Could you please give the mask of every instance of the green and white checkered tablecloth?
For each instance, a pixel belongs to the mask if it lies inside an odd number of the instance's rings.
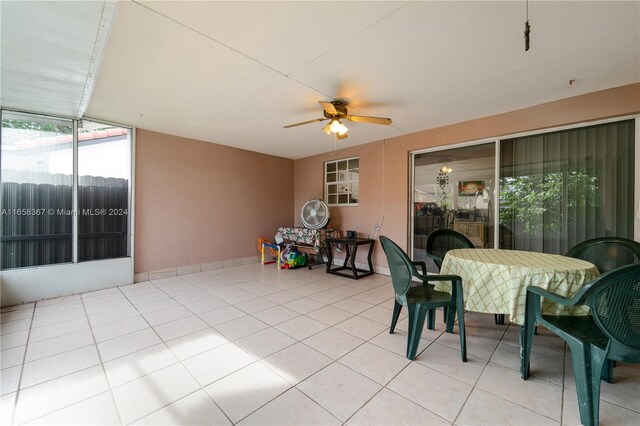
[[[444,275],[458,275],[462,278],[466,310],[487,313],[510,314],[510,321],[520,325],[524,323],[526,287],[530,285],[539,286],[564,297],[572,297],[583,285],[600,275],[597,267],[590,263],[582,260],[556,255],[523,251],[492,249],[456,249],[448,252],[443,261],[440,273]],[[586,315],[589,309],[579,307],[569,308],[543,301],[542,314],[557,315]],[[436,285],[436,290],[450,292],[450,282],[441,282]]]

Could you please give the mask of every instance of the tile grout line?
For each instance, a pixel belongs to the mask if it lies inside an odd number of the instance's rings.
[[[486,370],[490,363],[504,337],[511,326],[511,321],[505,328],[500,339],[488,359],[485,365],[472,386],[471,392],[468,394],[455,417],[452,424],[456,424],[456,422],[464,409],[471,395],[475,390],[480,379]]]
[[[136,378],[126,383],[130,383],[143,377],[145,377],[167,368],[176,364],[180,364],[182,367],[189,375],[199,387],[199,388],[176,400],[170,402],[144,415],[139,418],[132,421],[131,423],[135,422],[144,418],[172,404],[177,401],[182,399],[200,390],[204,392],[226,418],[233,424],[231,420],[224,411],[217,403],[204,389],[204,387],[184,364],[183,362],[173,351],[166,343],[162,337],[156,331],[142,314],[140,314],[144,320],[158,337],[162,343],[174,356],[178,361],[174,363],[159,369],[155,371]],[[123,296],[128,299],[131,304],[131,302],[126,295]],[[117,387],[126,385],[124,383]],[[116,402],[116,407],[118,407],[118,411],[120,410]],[[158,288],[166,294],[162,289]],[[169,295],[170,298],[174,298],[173,297]],[[153,285],[157,287],[154,283]],[[128,354],[124,356],[131,355]],[[123,421],[123,425],[125,424]]]
[[[298,386],[313,376],[328,368],[330,366],[336,363],[338,363],[342,366],[367,379],[379,385],[379,383],[346,365],[340,362],[339,359],[340,359],[367,343],[372,344],[382,349],[391,353],[395,354],[395,353],[387,349],[370,342],[370,340],[385,332],[387,330],[383,330],[374,336],[370,339],[364,341],[341,356],[337,359],[334,359],[310,346],[309,346],[302,341],[298,342],[309,348],[333,360],[328,364],[292,386],[300,392],[339,420],[342,424],[346,424],[347,421],[354,415],[372,399],[386,387],[386,385],[381,385],[381,389],[376,392],[369,400],[345,421],[338,418],[320,403],[311,396],[306,393],[301,389],[298,388]],[[389,382],[393,380],[398,375],[412,363],[410,362],[397,373]],[[354,337],[358,338],[359,337],[351,335],[351,334],[338,329],[337,330]],[[434,340],[421,351],[421,353],[433,343],[436,341]],[[326,329],[305,338],[305,340],[314,335],[326,330]],[[360,314],[354,314],[350,319]],[[277,371],[273,370],[276,374],[280,375]],[[378,304],[373,306],[379,306]],[[334,326],[329,326],[330,328]],[[267,365],[268,369],[270,367]],[[268,402],[272,402],[272,400]],[[347,319],[343,320],[346,321]]]
[[[315,351],[333,360],[328,364],[292,386],[294,388],[310,399],[330,414],[337,419],[343,424],[347,422],[339,419],[336,415],[332,413],[319,402],[317,401],[311,396],[307,394],[301,389],[298,388],[298,384],[299,385],[307,380],[311,377],[317,374],[326,369],[333,364],[338,363],[348,369],[359,375],[364,377],[369,380],[379,385],[379,383],[368,377],[352,369],[348,366],[344,364],[339,362],[339,358],[340,359],[367,343],[372,339],[376,337],[380,334],[385,332],[385,329],[368,340],[365,340],[360,344],[350,350],[341,356],[337,359],[334,359],[327,355],[306,344],[302,341],[296,342],[305,346],[310,349]],[[329,327],[309,336],[304,339],[305,340],[328,329],[334,327],[329,325]],[[272,369],[269,365],[265,366],[288,382],[289,381],[276,371]],[[356,338],[359,337],[351,335],[351,334],[338,329],[337,330]],[[387,385],[382,385],[382,387],[379,391],[374,394],[374,396],[378,394]],[[257,409],[252,412],[246,416],[242,420],[254,413]],[[265,404],[263,406],[271,402],[277,398],[274,398]],[[354,314],[353,316],[348,318],[350,319],[360,314]],[[386,348],[380,348],[388,351]],[[281,350],[274,353],[274,354],[280,352]],[[258,409],[263,407],[261,405]],[[378,304],[373,306],[379,306]],[[401,371],[404,370],[405,366]],[[390,353],[394,352],[389,351]],[[342,321],[346,321],[346,319]],[[284,350],[285,348],[281,349]],[[352,416],[348,417],[351,418]]]
[[[509,400],[501,396],[494,393],[477,387],[477,384],[489,365],[492,363],[491,359],[495,354],[500,344],[503,340],[506,335],[508,328],[513,325],[518,325],[510,322],[510,323],[505,330],[498,344],[492,353],[490,357],[478,378],[474,384],[472,390],[467,397],[453,423],[458,419],[464,408],[469,398],[475,389],[488,393],[491,395],[518,406],[523,408],[529,411],[554,421],[557,420],[545,415],[547,414],[540,413],[530,408]],[[501,364],[494,363],[493,364],[499,365]]]
[[[563,424],[564,416],[564,405],[566,388],[565,386],[566,378],[565,380],[566,372],[566,362],[567,352],[569,349],[567,344],[565,343],[563,352],[562,373],[562,383],[560,413],[560,426],[564,425]]]
[[[299,343],[314,351],[315,351],[332,360],[330,363],[305,378],[294,385],[292,384],[284,377],[277,371],[272,368],[267,364],[261,363],[262,359],[259,359],[248,365],[252,365],[256,363],[259,363],[267,368],[291,385],[288,389],[282,392],[263,404],[252,411],[238,421],[240,422],[248,417],[263,407],[272,402],[280,396],[294,388],[310,399],[328,413],[339,421],[344,424],[345,423],[324,407],[324,406],[300,389],[297,386],[307,380],[314,375],[324,370],[333,364],[337,362],[339,363],[339,359],[334,359],[319,351],[307,345],[302,341],[325,331],[330,328],[333,328],[336,324],[332,326],[328,326],[322,330],[321,330],[306,337],[303,340],[299,340],[290,335],[296,342],[269,355],[266,357],[274,355],[294,345]],[[363,342],[350,350],[346,353],[339,358],[341,358],[345,356],[353,351],[368,342],[368,340],[364,340]],[[339,364],[370,380],[376,383],[378,383],[360,373],[341,363]],[[351,316],[340,322],[342,322],[355,317],[360,314],[352,314],[350,311]],[[358,338],[359,337],[351,335],[351,334],[338,329],[337,330],[347,334],[352,337]],[[317,310],[321,309],[327,306],[333,306],[331,305],[325,305],[324,307],[316,309]],[[238,371],[237,370],[224,377],[227,377],[232,374]],[[345,297],[346,298],[341,300],[345,300],[353,296]],[[214,383],[223,378],[221,378],[211,383]],[[305,314],[301,314],[298,316],[306,316]],[[373,338],[379,335],[379,333],[372,337]],[[308,313],[315,312],[310,310]],[[375,307],[380,305],[372,305]],[[286,320],[285,323],[290,320]],[[241,368],[245,368],[249,366],[247,366]],[[302,296],[305,297],[310,297],[308,296]],[[247,337],[246,335],[242,338]],[[380,303],[385,303],[384,301]],[[385,331],[383,330],[381,333]],[[272,327],[276,326],[269,326]]]
[[[27,339],[25,343],[25,347],[24,351],[22,364],[20,367],[20,372],[18,381],[17,385],[16,394],[14,401],[14,405],[12,414],[11,419],[11,424],[14,424],[18,406],[19,399],[21,394],[20,389],[22,381],[22,377],[24,370],[26,356],[30,338],[31,332],[31,326],[33,322],[33,319],[35,315],[36,307],[36,303],[34,303],[33,310],[31,316],[31,320],[27,335]]]
[[[153,283],[150,284],[154,285],[154,287],[158,288],[158,289],[166,294],[171,298],[174,298],[175,301],[175,298],[167,293],[166,291],[162,290],[162,288],[158,287]],[[347,321],[345,320],[350,319],[354,317],[360,315],[358,314],[353,314],[350,312],[348,313],[352,314],[350,317],[342,321]],[[94,338],[94,341],[97,347],[97,342],[95,340],[95,336],[93,336],[93,331],[91,330],[93,338]],[[354,350],[358,347],[359,347],[365,343],[366,341],[363,342],[363,343],[359,345],[355,348],[351,349]],[[373,305],[372,307],[374,307],[386,302],[386,301],[382,302],[381,303],[377,305]],[[296,311],[296,313],[297,313],[300,315],[297,317],[295,318],[298,318],[299,316],[302,316],[305,314],[299,314],[299,312]],[[83,302],[83,308],[84,306],[84,300],[81,298],[80,297],[82,304]],[[183,306],[184,306],[182,303],[176,300],[176,302]],[[152,327],[151,326],[145,318],[142,318],[148,323],[151,328],[154,328]],[[130,301],[126,295],[123,296],[126,298],[130,303]],[[257,360],[252,363],[250,365],[255,363],[261,360]],[[161,338],[160,338],[163,343],[165,343],[166,346],[166,342],[163,342],[165,341]],[[332,361],[332,363],[329,364],[330,365],[333,363],[335,363],[337,360],[333,360],[335,361]],[[301,298],[310,297],[308,296],[301,296]],[[112,388],[110,383],[109,382],[110,390],[112,389]],[[319,333],[323,331],[327,329],[324,329],[318,332]],[[100,302],[102,303],[106,303],[110,301],[104,301],[106,302]],[[298,343],[299,342],[302,343],[302,342],[296,339]],[[236,372],[237,370],[231,373],[229,374],[232,374]],[[311,337],[312,336],[308,336],[304,339]],[[261,297],[261,298],[265,296],[258,296],[256,297]],[[100,360],[102,364],[102,360],[100,356]],[[118,290],[122,293],[122,292],[119,288]],[[345,297],[345,299],[347,299],[350,297]],[[282,304],[278,305],[276,306],[282,306]],[[333,326],[327,326],[327,328],[331,327]],[[363,290],[363,292],[365,291],[369,291],[367,290]],[[351,296],[351,297],[355,296],[355,294]],[[86,307],[85,309],[85,315],[86,313]],[[271,326],[270,324],[270,327],[274,327],[276,326]],[[285,348],[280,349],[283,350],[287,348]],[[253,315],[246,313],[251,316]],[[279,352],[280,351],[276,351],[275,353]],[[222,379],[223,378],[219,378],[218,380]],[[314,311],[310,311],[308,313],[312,312]],[[327,306],[331,306],[329,305],[324,305]],[[133,305],[134,307],[135,309],[135,305]],[[317,309],[321,309],[323,308],[319,308]],[[345,334],[349,334],[351,333],[347,333]],[[230,341],[230,343],[234,343],[232,342]],[[286,347],[292,346],[290,345]],[[104,366],[103,364],[103,368],[104,370]],[[113,399],[113,395],[112,393],[112,397]],[[162,407],[158,409],[164,408]],[[171,350],[170,348],[167,349]],[[223,409],[222,412],[224,413]],[[213,327],[212,327],[212,328],[216,329]],[[200,388],[203,389],[203,387]],[[187,280],[182,280],[185,281]],[[245,289],[240,289],[243,290]],[[290,302],[285,302],[288,303]],[[282,321],[285,322],[287,321]],[[245,337],[247,336],[242,336]],[[106,371],[105,374],[106,376]],[[382,285],[384,285],[383,283]],[[358,292],[357,294],[359,294]],[[342,300],[344,300],[343,298]],[[322,303],[321,301],[320,303]],[[253,334],[255,334],[254,332]],[[317,334],[316,332],[315,334]],[[160,337],[159,335],[158,337]],[[354,337],[356,337],[355,335]],[[349,352],[351,352],[350,350]],[[125,354],[124,356],[126,356]],[[70,374],[72,374],[71,372]],[[226,377],[225,375],[224,377]],[[295,387],[294,385],[293,387]],[[182,399],[181,397],[180,399]],[[175,402],[174,400],[173,402]],[[270,400],[269,402],[271,402]],[[167,405],[169,405],[168,403]],[[65,408],[64,406],[63,408]],[[56,411],[58,411],[57,409]],[[49,412],[48,414],[50,414]],[[151,414],[150,412],[149,414]],[[377,337],[377,334],[376,335]],[[196,381],[197,383],[197,380]]]
[[[390,383],[394,380],[404,371],[411,365],[415,362],[418,363],[415,360],[411,360],[390,379],[386,384],[382,385],[382,388],[379,390],[370,398],[358,409],[343,423],[346,424],[350,420],[368,404],[372,400],[385,389],[395,394],[412,403],[417,405],[422,408],[428,411],[438,417],[448,422],[448,420],[430,410],[415,402],[399,394],[393,390],[387,387]],[[430,347],[435,343],[437,339],[443,335],[444,330],[421,351],[416,355],[416,358]],[[379,347],[391,353],[398,355],[394,352],[370,342],[371,338],[368,342],[369,343]],[[383,330],[381,333],[377,334],[374,338],[383,333],[387,332],[387,330]],[[345,367],[350,368],[349,365]],[[367,377],[370,381],[371,379]]]
[[[124,425],[123,418],[118,405],[113,394],[113,389],[105,368],[103,359],[99,349],[97,341],[94,334],[92,324],[88,314],[86,310],[86,306],[84,300],[81,295],[82,305],[85,311],[85,314],[87,318],[87,322],[89,323],[89,328],[94,344],[95,348],[105,380],[109,388],[109,392],[112,401],[115,407],[121,424]],[[118,291],[122,294],[122,293],[118,287]]]
[[[321,369],[314,373],[310,376],[304,379],[297,384],[292,386],[285,391],[281,393],[277,396],[268,402],[259,407],[255,410],[252,413],[258,410],[280,396],[284,393],[291,389],[295,387],[297,390],[297,385],[307,380],[307,379],[320,371],[321,371],[330,365],[335,363],[336,362],[340,362],[339,359],[335,359],[337,360],[332,360],[330,364]],[[498,348],[501,343],[509,344],[512,345],[504,340],[508,329],[508,326],[507,329],[502,335],[498,344],[494,350],[489,358],[490,358],[487,362],[487,363],[483,369],[483,371],[480,375],[479,377],[481,377],[484,372],[489,364],[489,363],[493,362],[491,360],[495,354]],[[331,325],[323,324],[327,326],[326,328],[314,334],[317,334],[329,328],[335,327],[336,325],[341,323],[357,316],[360,316],[364,311],[357,314],[352,314],[350,311],[351,316],[341,321],[336,324]],[[316,310],[323,309],[323,308],[328,306],[332,306],[333,304],[328,305],[323,302],[318,302],[323,304],[324,306],[315,310],[311,311],[310,311],[305,314],[301,314],[300,313],[296,311],[296,313],[300,314],[301,316],[306,316],[310,313],[315,312]],[[564,363],[563,366],[563,373],[562,384],[563,394],[564,396],[565,386],[565,379],[564,375],[566,370],[566,363]],[[168,295],[168,297],[173,299],[175,301],[175,297],[170,295],[165,291],[163,289],[152,283],[151,284],[155,287],[157,288],[164,293]],[[180,306],[184,307],[189,310],[192,314],[198,317],[198,314],[196,314],[184,305],[183,303],[176,300],[176,301],[179,305]],[[199,289],[198,290],[206,292],[206,290],[204,290],[196,285],[189,282],[185,280],[181,280],[183,281],[187,283],[187,284],[195,287]],[[373,304],[372,308],[375,307],[385,307],[382,305],[388,301],[384,301],[377,304]],[[369,339],[364,342],[351,350],[351,351],[347,352],[347,354],[351,352],[361,346],[366,342],[367,342],[371,343],[370,341],[371,339]],[[395,393],[394,391],[386,387],[388,385],[383,385],[382,387],[374,396],[378,394],[382,391],[382,389],[386,388],[391,391]],[[468,398],[467,398],[456,418],[456,421],[462,411],[468,400]],[[368,401],[349,418],[350,419],[358,412],[370,401],[373,397]],[[249,316],[253,317],[254,314],[261,312],[262,311],[255,312],[252,314],[245,311],[242,311]],[[427,348],[431,346],[434,342],[436,342],[439,337],[442,336],[442,332],[439,336],[428,345]],[[298,300],[302,298],[309,298],[314,295],[312,294],[305,296],[300,296],[300,298],[294,300]],[[365,292],[371,290],[372,290],[381,286],[385,284],[381,284],[381,285],[375,287],[371,289],[366,289],[361,292]],[[194,393],[198,391],[194,391],[178,399],[177,401],[182,399],[189,395],[193,394]],[[359,293],[349,296],[347,296],[340,300],[343,300],[351,298]],[[566,360],[566,346],[565,344],[565,349],[563,353],[563,360]],[[341,363],[341,365],[342,365],[361,375],[363,374],[361,373],[360,373]],[[288,291],[291,289],[287,289],[279,288],[279,291],[275,293],[277,293],[283,291]],[[265,357],[262,358],[257,360],[250,364],[249,365],[262,361],[262,359],[267,358]],[[473,386],[473,390],[474,389],[478,388],[476,386],[479,380],[479,378],[478,378]],[[274,353],[274,354],[286,349],[287,348],[291,346],[291,345],[290,345],[275,352]],[[243,338],[259,332],[264,330],[265,329],[257,331],[241,338]],[[23,358],[23,366],[22,366],[24,369],[24,360],[26,356],[26,344],[25,347],[25,354]],[[260,296],[256,295],[256,297],[262,299],[266,299],[266,296]],[[291,301],[283,303],[277,304],[276,302],[276,306],[282,306],[286,303],[288,303]],[[34,309],[32,313],[32,321],[35,315],[35,306]],[[268,325],[267,329],[271,328],[275,328],[276,327],[269,324],[266,325]],[[295,339],[293,340],[296,340],[296,343],[301,343],[306,346],[302,341]],[[369,320],[377,323],[380,324],[380,323],[374,320],[371,320],[365,317],[361,317],[361,318],[365,318]],[[29,333],[33,327],[33,320],[30,326]],[[250,292],[250,291],[243,288],[238,289],[242,291],[246,291]],[[83,306],[85,306],[85,314],[86,312],[86,306],[84,304],[84,299],[81,299],[83,304]],[[384,333],[384,331],[382,331],[372,338],[372,339],[375,337],[380,334]],[[407,366],[403,367],[402,371],[407,368],[410,364],[410,362]],[[380,347],[383,349],[392,353],[394,353],[383,347]],[[276,286],[270,283],[265,283],[267,285],[272,286]],[[161,341],[166,345],[166,343],[161,337]],[[217,331],[214,326],[213,326],[208,325],[212,328]],[[193,334],[198,332],[197,330],[196,332],[187,334],[188,335]],[[17,405],[17,395],[16,398],[15,404]],[[235,341],[230,341],[230,343],[234,343],[235,345]],[[103,303],[107,303],[110,301],[106,301],[104,302],[100,302]],[[90,326],[92,334],[93,336],[93,331],[91,327]],[[200,388],[201,390],[205,387],[201,386]],[[327,410],[319,404],[325,411]],[[150,413],[142,417],[145,417],[152,413]],[[229,374],[232,374],[238,371],[239,370],[237,370],[232,373]],[[400,375],[400,372],[393,377],[395,378],[399,373]],[[304,284],[300,286],[301,287],[307,284],[307,283]],[[350,333],[346,332],[344,332],[350,335],[352,335]],[[425,347],[421,353],[425,350],[427,349]],[[499,398],[504,399],[496,395],[495,396]],[[532,411],[526,407],[523,407],[526,409]],[[314,335],[312,335],[305,338],[305,339],[310,337]],[[323,291],[330,291],[330,289],[326,290]],[[182,360],[177,361],[182,363]],[[217,296],[211,295],[215,298]],[[230,304],[229,304],[229,306],[235,306]],[[392,378],[390,382],[395,379]],[[15,410],[13,414],[15,417]],[[127,296],[124,297],[128,300]],[[236,339],[236,341],[242,339],[240,338],[241,339]],[[367,310],[371,309],[371,308],[367,308]],[[94,337],[94,343],[95,341],[95,335]],[[440,372],[442,374],[446,374],[441,372]],[[368,377],[363,375],[363,376],[368,378]],[[299,392],[303,392],[299,390],[298,388]],[[170,403],[166,405],[170,405],[171,403]],[[221,411],[224,413],[223,409]],[[135,308],[135,305],[132,306]],[[561,411],[561,416],[562,416],[562,412]],[[113,395],[112,393],[112,397],[113,399]],[[208,397],[212,399],[210,396]],[[119,291],[121,292],[120,288]],[[259,320],[258,318],[255,319]],[[375,343],[372,343],[373,344],[375,345]],[[345,355],[342,356],[346,356],[346,353]],[[211,383],[215,383],[215,380],[214,382]],[[160,410],[161,408],[157,409]],[[171,350],[171,348],[168,349]],[[268,355],[269,356],[273,354]],[[244,368],[248,366],[243,367]],[[223,378],[218,379],[219,380]],[[338,302],[333,302],[336,303]],[[335,308],[338,309],[340,308]],[[511,323],[510,326],[512,325]],[[203,330],[198,330],[201,331]],[[179,336],[182,337],[184,336]],[[173,365],[175,364],[170,364]],[[439,370],[434,370],[437,371]],[[228,376],[223,376],[226,377]],[[520,404],[515,404],[518,405]]]
[[[302,314],[297,311],[291,310],[297,313],[299,314],[298,317],[283,321],[277,324],[273,325],[268,324],[253,315],[255,314],[271,308],[269,308],[267,308],[263,310],[257,312],[251,313],[244,311],[240,308],[235,307],[237,304],[231,304],[225,301],[228,305],[229,306],[233,307],[240,310],[246,314],[247,315],[252,317],[257,320],[262,322],[269,326],[268,328],[274,327],[274,328],[278,325],[291,320],[297,318],[301,316],[305,316],[306,318],[306,314]],[[156,284],[151,281],[149,281],[149,282],[161,291],[163,291],[168,297],[172,299],[177,303],[184,307],[188,310],[194,315],[202,320],[202,318],[200,318],[200,314],[196,314],[177,300],[176,300],[174,296],[172,296],[161,288]],[[216,324],[215,326],[208,323],[207,321],[203,320],[206,323],[212,328],[218,332],[222,334],[216,327],[216,326],[224,324],[236,320],[234,319],[230,319],[232,320],[221,322],[223,323]],[[351,296],[347,296],[340,300],[341,301],[345,300],[362,293],[373,289],[366,289],[361,292],[355,294]],[[283,303],[279,304],[275,302],[276,306],[272,307],[273,308],[277,306],[288,308],[287,309],[291,309],[284,306],[286,303],[290,303],[291,301]],[[307,312],[307,314],[323,308],[327,306],[333,306],[333,304],[328,305],[323,303],[323,302],[319,302],[317,303],[322,303],[326,306]],[[360,315],[358,314],[353,314],[352,312],[344,311],[352,315],[347,319],[350,319],[354,317]],[[301,287],[316,282],[322,281],[320,280],[316,281],[314,281],[307,283],[305,283],[297,287]],[[254,332],[240,338],[248,337],[261,331],[263,330],[259,330],[255,332]],[[301,298],[307,298],[313,295],[311,294],[306,296],[302,296],[299,298],[292,301],[303,299]],[[196,287],[198,286],[196,286],[188,282],[188,281],[178,277],[180,280],[186,282],[186,283]],[[251,293],[251,292],[250,290],[244,289],[237,287],[240,291],[246,291]],[[387,283],[383,283],[373,288],[374,289],[386,284]],[[211,312],[217,309],[222,309],[225,307],[220,307],[207,312]],[[260,296],[256,295],[256,298],[265,298],[265,296]],[[316,333],[312,334],[314,335],[317,334],[325,330],[326,330],[326,328]],[[203,330],[198,330],[198,331],[191,333],[187,334],[187,335],[196,333]],[[330,289],[326,290],[324,290],[314,294],[316,294],[320,293],[324,291],[330,291]],[[379,305],[372,304],[372,308]],[[250,279],[255,279],[250,277],[245,275],[246,277]],[[327,326],[327,328],[333,327],[335,324],[331,326]],[[234,286],[233,284],[229,284],[230,286]],[[307,317],[315,321],[313,318]],[[182,337],[184,336],[180,336],[175,339]],[[264,283],[267,285],[272,285],[270,284]],[[342,310],[343,309],[337,308],[334,309],[338,309]],[[290,291],[288,290],[281,290],[284,291]],[[366,310],[371,309],[370,307]],[[306,338],[313,336],[311,335]],[[277,330],[281,332],[283,331],[279,330]],[[244,302],[240,302],[238,303],[243,303]],[[259,281],[259,279],[255,280]],[[226,336],[222,335],[226,338]],[[170,339],[168,340],[172,340],[174,339]],[[255,295],[255,293],[252,293],[253,294]],[[140,314],[143,315],[144,317],[144,314]],[[325,325],[327,324],[322,323]],[[232,343],[232,341],[229,342]],[[294,279],[293,277],[292,280]],[[337,303],[339,302],[334,302]],[[364,302],[367,303],[369,302]],[[380,302],[383,303],[385,302]],[[235,318],[238,319],[240,318]],[[288,333],[283,333],[286,334]],[[292,337],[294,336],[289,336]],[[200,288],[198,287],[201,290]]]
[[[167,295],[167,298],[173,299],[175,302],[189,310],[186,306],[180,302],[176,300],[175,299],[175,298],[159,287],[155,284],[149,281],[149,283],[153,285],[153,286]],[[86,310],[86,308],[84,304],[84,300],[81,296],[83,295],[81,294],[78,295],[78,299],[72,299],[75,300],[80,300],[83,306],[84,311],[86,315],[82,318],[78,318],[76,319],[81,319],[86,318],[89,322],[90,318]],[[125,318],[110,322],[102,324],[101,324],[97,327],[107,326],[105,325],[115,324],[116,322],[125,321],[129,319],[136,318],[135,316],[132,316],[128,318]],[[48,340],[61,337],[67,336],[76,332],[78,332],[85,331],[85,329],[81,330],[78,330],[73,332],[60,335],[38,341],[39,342]],[[136,307],[120,289],[119,287],[115,287],[128,302],[130,307],[132,307],[137,310]],[[123,334],[112,338],[101,341],[101,343],[107,341],[108,341],[137,332],[142,330],[138,330],[132,332]],[[95,344],[97,348],[97,340],[95,339],[95,335],[93,335],[93,328],[89,323],[89,326],[86,330],[90,330],[91,333],[94,340],[94,344]],[[352,314],[354,313],[347,311],[343,311],[350,314],[351,314],[351,316],[342,321],[345,321],[354,317],[359,316],[362,312],[358,314]],[[70,352],[74,350],[80,349],[90,345],[91,344],[78,348],[76,348],[56,354],[50,356],[61,355],[59,354]],[[138,315],[142,316],[145,321],[148,325],[149,323],[150,328],[154,328],[146,319],[143,314],[138,311]],[[335,326],[337,324],[329,325],[322,323],[328,327],[314,334],[317,334],[327,329],[327,328],[331,328]],[[101,302],[94,304],[96,305],[100,305],[98,304],[113,302],[120,299],[116,299],[114,300],[108,300]],[[277,325],[291,320],[286,320],[274,325],[267,324],[269,327],[266,328],[271,328],[276,326]],[[333,306],[324,304],[326,305],[322,307],[312,311],[307,312],[307,314],[323,308],[329,306]],[[242,338],[247,337],[256,333],[265,330],[263,329],[242,337]],[[292,318],[293,319],[297,318],[301,316],[306,316],[306,314],[302,314],[296,311],[293,311],[299,314],[298,317]],[[344,300],[352,297],[360,293],[353,294],[355,295],[345,297],[340,300]],[[66,321],[67,320],[65,320],[54,323],[49,325],[54,325],[62,323]],[[251,314],[245,311],[242,311],[248,316],[252,316],[253,318],[253,314]],[[131,354],[126,354],[119,357],[115,358],[114,359],[118,359]],[[385,301],[377,305],[373,305],[372,308],[381,305],[381,304],[387,302]],[[199,330],[192,333],[188,333],[187,335],[194,334],[203,330]],[[218,332],[219,332],[215,327],[208,324],[209,326]],[[311,295],[307,296],[302,296],[299,298],[306,298],[313,295],[312,293]],[[234,320],[230,320],[219,324],[215,324],[218,325],[223,324]],[[192,314],[199,317],[199,314],[196,314],[192,311],[190,311]],[[284,304],[277,304],[275,305],[278,306],[284,306]],[[260,321],[264,322],[258,318],[254,317],[255,319]],[[165,339],[160,338],[163,343],[167,343],[163,340]],[[259,298],[264,298],[264,296],[256,296]],[[240,289],[238,290],[242,291],[246,291],[248,290]],[[176,337],[176,339],[181,337],[185,337],[183,336],[178,336],[180,337]],[[230,306],[235,307],[234,305],[228,304]],[[76,308],[71,308],[68,310],[74,309],[78,309]],[[257,311],[259,312],[254,312],[256,313],[263,312],[261,311]],[[47,357],[39,358],[42,359],[47,358],[48,356]],[[182,280],[189,284],[186,280]],[[306,283],[298,287],[304,286]],[[161,324],[157,324],[160,325],[165,324],[167,323],[163,323]],[[128,306],[121,308],[123,309],[127,307],[129,307]],[[336,309],[342,310],[343,309],[335,308]],[[44,381],[48,383],[49,380]],[[233,341],[229,341],[230,344]],[[59,376],[62,377],[67,376],[65,375],[63,376]],[[378,286],[373,289],[380,287]],[[285,304],[288,303],[290,302],[285,302]],[[65,311],[61,311],[63,312],[67,311],[66,309]],[[313,319],[313,318],[308,317],[308,318]],[[307,338],[312,336],[312,335],[307,337]],[[331,291],[329,290],[324,290],[327,291]],[[171,340],[175,340],[173,339],[168,339]],[[369,290],[365,290],[363,291],[367,291]],[[60,303],[64,303],[66,302],[62,302]],[[153,312],[157,312],[159,311],[155,311]],[[283,331],[277,330],[281,332]],[[227,337],[223,335],[225,338]],[[167,322],[168,323],[172,321]],[[282,290],[285,291],[287,290]],[[300,299],[295,299],[298,300]],[[323,302],[318,302],[321,303]],[[334,302],[337,303],[339,302]],[[269,309],[271,308],[266,308]],[[34,311],[35,313],[35,308]],[[211,311],[206,311],[209,312]],[[351,333],[346,333],[349,334]],[[292,337],[294,336],[289,336]],[[33,360],[36,361],[38,360]],[[71,374],[73,373],[68,373]],[[45,382],[40,382],[43,383]]]

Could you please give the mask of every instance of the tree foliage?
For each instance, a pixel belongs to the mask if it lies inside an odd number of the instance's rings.
[[[599,206],[600,201],[598,181],[598,177],[584,169],[573,170],[573,171],[506,177],[500,179],[500,223],[514,229],[514,225],[519,224],[523,233],[527,235],[535,235],[552,237],[561,235],[564,226],[574,224],[576,220],[576,212],[585,208]]]
[[[36,122],[19,120],[6,119],[2,121],[2,128],[8,128],[26,130],[31,130],[45,132],[68,134],[72,132],[72,126]]]

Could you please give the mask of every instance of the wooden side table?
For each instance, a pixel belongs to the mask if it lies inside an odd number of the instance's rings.
[[[326,273],[332,274],[357,280],[358,279],[374,274],[374,270],[371,258],[375,241],[374,239],[366,238],[326,238],[326,248],[328,260]],[[357,251],[359,245],[369,245],[367,259],[369,270],[357,268],[355,263]],[[346,255],[342,266],[333,267],[333,251],[332,247],[338,244],[344,244]],[[339,272],[347,269],[352,273]]]

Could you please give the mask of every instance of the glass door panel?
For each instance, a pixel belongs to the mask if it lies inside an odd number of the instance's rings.
[[[429,233],[437,229],[446,228],[453,229],[464,234],[478,247],[493,247],[495,171],[495,142],[424,153],[414,154],[412,223],[413,235],[412,258],[416,261],[426,261],[430,271],[437,271],[437,267],[425,255],[426,240]]]
[[[511,139],[501,140],[500,195],[500,248],[563,254],[576,244],[595,237],[614,236],[633,239],[634,235],[635,128],[633,120],[623,121]]]

